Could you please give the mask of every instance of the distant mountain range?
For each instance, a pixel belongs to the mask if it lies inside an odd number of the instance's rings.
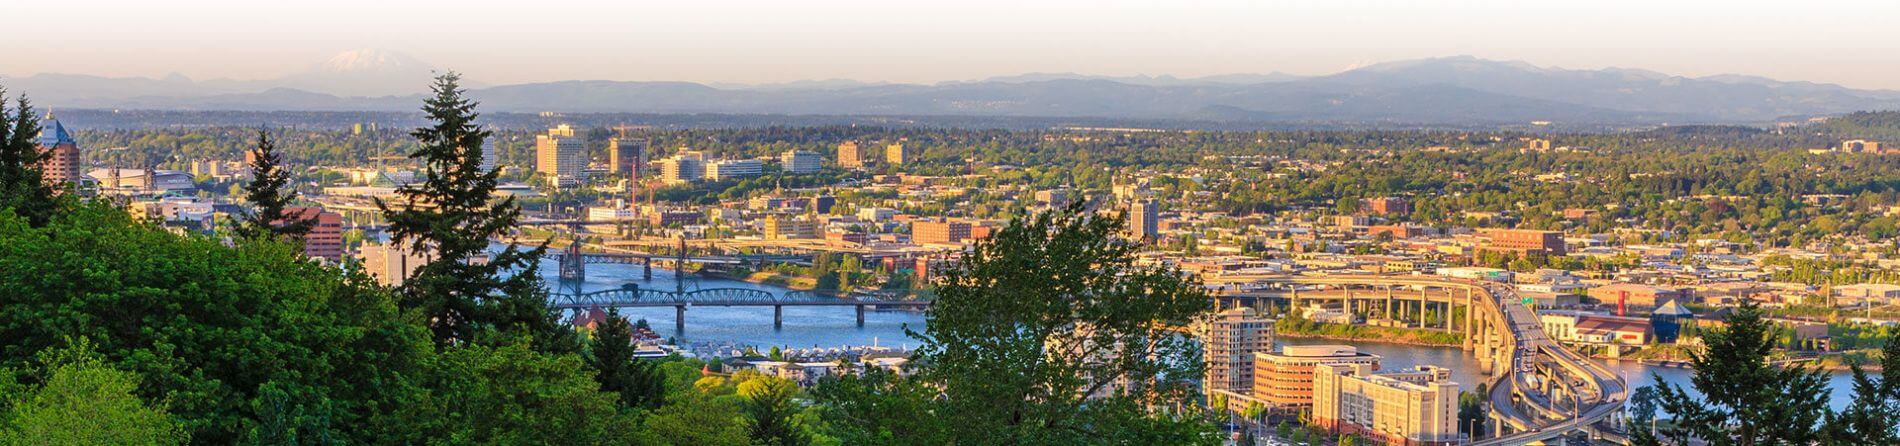
[[[796,115],[1048,117],[1237,122],[1320,122],[1380,124],[1519,124],[1532,121],[1552,121],[1565,124],[1760,123],[1863,110],[1900,109],[1900,91],[1851,89],[1842,86],[1734,75],[1692,78],[1634,69],[1568,70],[1463,56],[1383,63],[1329,75],[1305,77],[1278,73],[1182,78],[1167,76],[1117,77],[1042,73],[926,85],[826,80],[764,85],[707,85],[685,82],[570,81],[491,86],[471,85],[471,93],[488,111],[777,114]],[[10,90],[30,93],[39,104],[63,108],[105,108],[182,110],[411,111],[418,108],[432,68],[412,58],[388,52],[358,51],[342,54],[301,74],[266,81],[192,80],[177,76],[156,79],[44,74],[5,81]]]

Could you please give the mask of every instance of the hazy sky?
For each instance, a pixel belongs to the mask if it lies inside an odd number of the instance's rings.
[[[1900,89],[1900,1],[1629,1],[1215,0],[1121,1],[962,0],[958,1],[667,0],[655,1],[482,0],[436,1],[405,0],[147,1],[60,0],[7,2],[5,43],[0,43],[0,74],[18,76],[46,72],[155,77],[175,72],[196,78],[268,79],[308,68],[345,49],[378,48],[404,53],[488,83],[591,79],[757,83],[836,78],[876,81],[931,82],[1034,72],[1200,75],[1281,71],[1299,74],[1324,74],[1381,61],[1466,54],[1569,68],[1631,67],[1692,76],[1733,73],[1844,84],[1851,87]]]

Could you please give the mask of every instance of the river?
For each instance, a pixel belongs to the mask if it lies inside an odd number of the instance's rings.
[[[786,307],[784,328],[773,329],[771,307],[689,307],[684,339],[690,344],[708,343],[753,346],[763,350],[775,346],[785,348],[838,347],[876,344],[910,349],[919,343],[905,334],[905,329],[924,331],[926,319],[921,312],[894,310],[867,312],[865,327],[856,327],[853,307]],[[1475,359],[1458,348],[1325,340],[1280,338],[1277,343],[1284,345],[1345,344],[1384,357],[1383,368],[1396,369],[1426,364],[1451,368],[1453,377],[1467,391],[1481,381]],[[677,283],[673,271],[654,267],[652,280],[643,280],[642,266],[623,264],[589,264],[583,291],[610,290],[631,282],[647,289],[673,290]],[[1651,372],[1661,376],[1664,381],[1690,390],[1691,370],[1648,366],[1631,361],[1603,361],[1609,369],[1625,375],[1631,389],[1656,383]],[[674,337],[674,308],[634,308],[621,310],[632,320],[646,319],[655,331],[667,337]],[[732,280],[689,277],[683,286],[687,290],[714,288],[749,288],[781,293],[791,291],[782,287]],[[1839,410],[1851,401],[1852,381],[1848,372],[1830,372],[1830,405]],[[550,259],[543,261],[539,270],[550,285],[559,284],[557,263]]]

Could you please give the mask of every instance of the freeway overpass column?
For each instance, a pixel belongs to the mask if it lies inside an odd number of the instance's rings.
[[[777,330],[782,329],[783,321],[783,305],[774,305],[774,329]]]
[[[862,328],[865,324],[865,319],[866,305],[856,305],[856,322],[858,327]]]
[[[1384,316],[1388,321],[1393,320],[1392,308],[1393,300],[1393,285],[1389,284],[1385,286],[1385,299],[1383,311],[1384,312]]]
[[[1474,335],[1473,324],[1477,310],[1473,300],[1473,294],[1471,288],[1465,288],[1465,295],[1466,317],[1464,322],[1465,338],[1464,349],[1467,351],[1471,350],[1472,345],[1471,340]]]
[[[686,312],[686,305],[676,305],[676,324],[675,337],[684,340],[684,331]]]
[[[1452,321],[1455,308],[1455,303],[1454,290],[1447,288],[1446,293],[1445,311],[1443,315],[1444,325],[1444,330],[1448,332],[1452,331],[1453,327]]]
[[[1297,285],[1289,283],[1285,285],[1289,288],[1290,292],[1289,306],[1288,310],[1290,315],[1299,308],[1299,290]]]

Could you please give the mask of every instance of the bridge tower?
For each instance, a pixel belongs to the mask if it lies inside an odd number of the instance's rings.
[[[559,267],[559,279],[565,283],[574,283],[576,294],[579,294],[579,283],[585,281],[585,259],[582,251],[583,240],[577,233],[569,246],[565,248]]]

